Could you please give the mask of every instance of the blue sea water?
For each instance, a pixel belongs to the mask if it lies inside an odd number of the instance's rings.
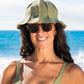
[[[19,55],[19,53],[21,45],[20,31],[0,31],[0,77],[3,70],[6,66],[7,63],[7,66],[9,62],[15,59],[18,59],[22,57]],[[66,36],[67,38],[67,42],[70,48],[70,52],[75,61],[76,65],[77,63],[84,71],[84,31],[65,31]]]
[[[67,42],[70,48],[70,53],[71,51],[72,56],[77,56],[79,53],[79,51],[84,51],[84,31],[65,31],[67,38]]]
[[[12,57],[16,56],[14,57],[19,56],[19,53],[18,52],[20,51],[21,41],[20,35],[20,31],[0,31],[0,57],[7,57],[14,56]],[[67,37],[67,42],[70,48],[70,53],[71,51],[72,56],[74,56],[78,55],[79,51],[78,53],[79,50],[84,50],[84,31],[65,31],[65,33]]]
[[[18,53],[20,49],[21,42],[20,33],[19,31],[0,31],[0,57],[12,57],[16,56],[14,57],[19,56],[19,53]]]

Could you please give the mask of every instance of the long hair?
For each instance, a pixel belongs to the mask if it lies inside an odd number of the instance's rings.
[[[66,62],[70,63],[74,63],[74,61],[72,57],[71,56],[70,51],[69,53],[70,49],[66,41],[66,37],[65,33],[63,29],[63,27],[60,23],[56,23],[55,26],[57,33],[54,39],[54,51],[57,56]],[[21,31],[20,33],[21,39],[22,37],[22,42],[20,51],[20,55],[24,58],[32,54],[34,51],[35,50],[32,42],[31,41],[30,34],[26,27],[26,23],[25,25],[22,25],[18,27]]]

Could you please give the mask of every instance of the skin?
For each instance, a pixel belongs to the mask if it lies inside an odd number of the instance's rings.
[[[41,28],[40,24],[39,26],[39,31],[36,33],[30,33],[31,39],[31,40],[33,43],[35,47],[35,50],[31,56],[25,58],[20,60],[20,67],[21,75],[20,73],[21,80],[23,84],[53,84],[61,70],[62,67],[64,63],[64,61],[57,57],[55,53],[54,54],[53,45],[54,36],[58,33],[55,30],[54,23],[52,26],[52,30],[48,32],[44,32]],[[83,84],[84,82],[84,73],[79,66],[76,65],[72,63],[69,63],[66,68],[62,77],[61,84]],[[0,84],[13,84],[15,78],[16,72],[16,61],[14,61],[5,69],[1,78],[1,82]],[[38,40],[45,37],[46,39],[42,41]],[[42,23],[38,22],[36,23],[41,24]]]

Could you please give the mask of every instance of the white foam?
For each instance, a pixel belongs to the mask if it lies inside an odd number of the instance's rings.
[[[84,72],[84,51],[80,50],[79,51],[79,52],[77,56],[73,56],[74,62],[81,67]]]

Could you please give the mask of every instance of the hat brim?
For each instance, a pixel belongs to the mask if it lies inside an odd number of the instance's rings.
[[[25,24],[29,24],[36,23],[38,21],[42,23],[60,23],[63,27],[64,29],[66,26],[64,23],[64,22],[56,20],[50,20],[49,18],[41,19],[40,20],[37,16],[37,18],[33,18],[29,20],[27,19],[29,18],[26,18],[19,23],[17,24],[17,28],[20,29],[20,26]]]

